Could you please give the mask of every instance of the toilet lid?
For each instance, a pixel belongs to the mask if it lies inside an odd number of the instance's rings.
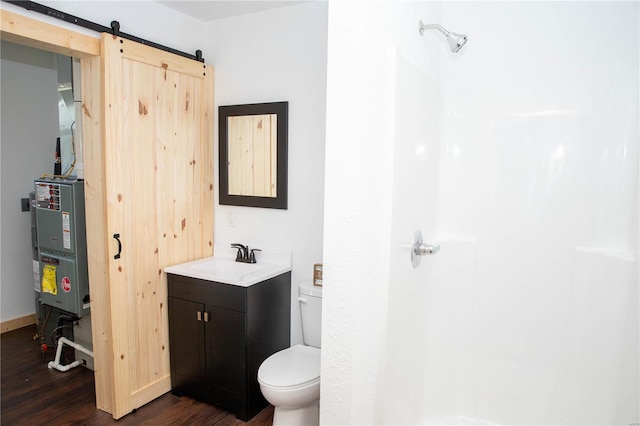
[[[272,387],[288,387],[301,385],[318,380],[320,376],[320,349],[310,346],[296,345],[296,346],[277,352],[266,359],[259,368],[258,373],[258,381]]]

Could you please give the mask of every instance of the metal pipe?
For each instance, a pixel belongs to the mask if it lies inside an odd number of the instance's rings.
[[[426,30],[431,29],[435,29],[441,32],[445,37],[449,37],[450,33],[449,31],[445,29],[442,25],[436,24],[423,24],[421,20],[419,23],[419,29],[420,35],[423,35],[425,29]]]

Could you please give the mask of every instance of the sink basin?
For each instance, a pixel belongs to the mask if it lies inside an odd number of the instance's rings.
[[[236,280],[240,280],[248,274],[256,274],[265,268],[260,266],[262,265],[237,262],[226,259],[222,259],[213,257],[209,261],[200,263],[193,266],[194,269],[200,271],[211,274],[218,277],[228,277]]]
[[[168,267],[163,270],[168,273],[239,286],[247,287],[274,277],[291,270],[290,262],[276,263],[260,263],[252,264],[237,262],[233,259],[225,257],[208,257],[203,259]]]

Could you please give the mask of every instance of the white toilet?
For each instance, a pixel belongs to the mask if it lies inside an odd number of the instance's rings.
[[[263,395],[268,402],[275,407],[273,425],[319,425],[320,371],[321,321],[321,304],[322,292],[321,288],[310,285],[300,285],[298,291],[301,315],[304,345],[297,345],[280,351],[272,355],[261,364],[258,371],[258,381]]]

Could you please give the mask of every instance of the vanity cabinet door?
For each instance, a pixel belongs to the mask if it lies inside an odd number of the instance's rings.
[[[214,396],[218,403],[235,411],[243,411],[240,402],[244,400],[243,394],[245,390],[246,374],[246,328],[245,313],[207,305],[206,308],[209,318],[206,328],[206,364],[207,382],[213,386]]]
[[[171,346],[170,350],[172,390],[175,394],[189,393],[194,389],[199,388],[205,377],[206,365],[204,338],[205,334],[205,322],[198,320],[198,312],[203,312],[203,304],[176,298],[169,298],[169,304],[170,338]]]

